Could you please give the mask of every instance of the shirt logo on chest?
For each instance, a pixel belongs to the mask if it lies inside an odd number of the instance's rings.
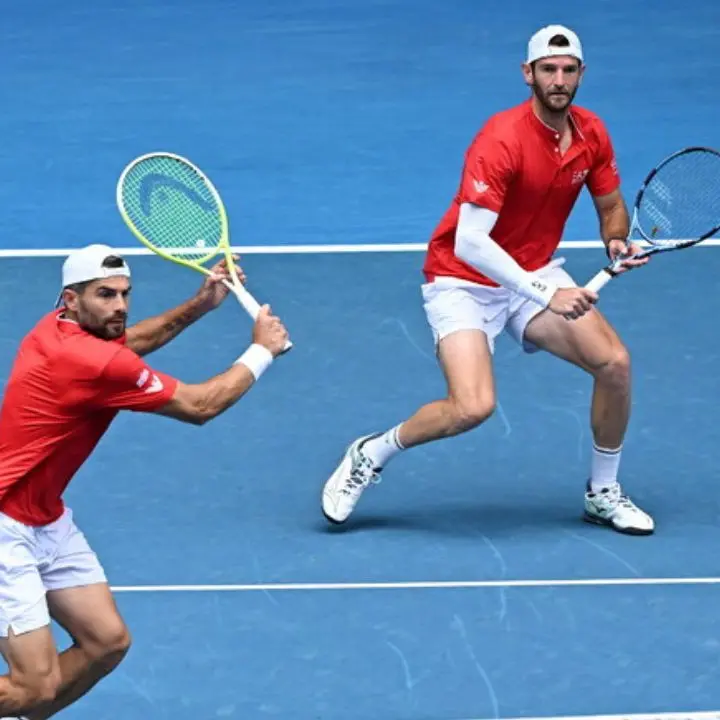
[[[589,173],[589,169],[585,169],[581,170],[575,170],[572,175],[571,184],[574,186],[583,183]]]

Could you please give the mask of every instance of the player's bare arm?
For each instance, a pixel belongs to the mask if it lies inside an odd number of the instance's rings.
[[[222,281],[230,278],[224,259],[212,268],[213,275],[205,280],[196,295],[184,303],[158,316],[146,319],[128,328],[126,332],[127,346],[140,356],[146,355],[153,352],[168,343],[180,333],[206,314],[220,305],[230,292]],[[246,277],[241,268],[237,267],[238,276],[241,282],[245,282]]]
[[[276,357],[284,351],[288,338],[287,331],[279,319],[272,314],[268,306],[263,306],[253,329],[253,344],[234,364],[231,368],[203,383],[195,384],[178,383],[171,401],[155,412],[190,424],[201,425],[221,414],[233,405],[248,391]]]
[[[608,255],[613,260],[622,255],[630,255],[641,250],[639,246],[633,243],[628,244],[625,239],[629,236],[630,222],[628,210],[620,190],[617,189],[605,195],[593,197],[593,201],[598,215],[601,237],[606,246]],[[650,259],[646,257],[638,260],[628,260],[619,272],[623,272],[629,269],[645,264]]]

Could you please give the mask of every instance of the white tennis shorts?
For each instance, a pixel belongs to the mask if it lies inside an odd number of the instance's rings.
[[[90,547],[85,537],[73,522],[71,509],[67,509],[57,521],[43,527],[29,527],[0,512],[0,637],[7,637],[10,627],[14,634],[21,634],[49,625],[50,619],[46,598],[46,591],[57,590],[106,582],[106,576],[97,557]]]
[[[530,321],[544,309],[541,305],[514,292],[503,288],[486,286],[451,277],[438,277],[432,282],[422,286],[425,313],[436,344],[451,333],[462,330],[480,330],[486,334],[491,352],[494,351],[495,340],[504,329],[527,353],[536,352],[538,348],[524,339],[525,331]],[[562,267],[565,259],[559,258],[534,273],[539,277],[549,280],[561,287],[575,287],[576,283]]]

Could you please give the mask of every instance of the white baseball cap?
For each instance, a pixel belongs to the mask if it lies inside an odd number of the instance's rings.
[[[62,298],[62,290],[71,285],[114,276],[123,276],[130,277],[130,268],[124,259],[120,258],[122,263],[111,268],[103,264],[108,257],[121,257],[110,246],[99,244],[93,244],[83,248],[72,251],[65,260],[62,269],[62,289],[56,303],[56,307],[60,305]]]
[[[550,25],[540,29],[531,38],[528,44],[527,64],[531,63],[539,59],[552,56],[565,55],[574,57],[583,62],[582,46],[579,38],[573,31],[566,27],[561,25]],[[551,39],[557,35],[561,35],[567,39],[570,44],[566,46],[557,46],[549,44]]]

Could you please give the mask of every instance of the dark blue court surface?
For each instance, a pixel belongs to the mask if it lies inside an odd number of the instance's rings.
[[[350,440],[366,432],[386,429],[445,391],[421,307],[421,253],[250,254],[243,259],[252,290],[284,319],[296,345],[235,408],[201,429],[153,416],[122,414],[71,487],[67,500],[107,569],[136,642],[122,668],[61,717],[94,720],[172,719],[423,720],[720,711],[719,520],[716,422],[720,251],[713,245],[667,256],[603,289],[601,306],[632,351],[635,403],[620,474],[628,492],[657,519],[656,535],[637,539],[581,523],[583,489],[590,463],[589,378],[547,355],[526,356],[506,337],[496,347],[499,410],[485,426],[464,436],[413,450],[395,459],[343,529],[329,528],[320,514],[320,489]],[[470,2],[211,0],[52,3],[48,0],[13,6],[4,14],[0,172],[0,249],[59,249],[99,240],[122,247],[134,244],[113,206],[115,181],[126,162],[149,149],[185,153],[210,172],[227,201],[237,245],[424,243],[455,190],[465,146],[486,116],[527,96],[518,70],[529,34],[543,24],[563,21],[581,33],[590,67],[578,101],[602,113],[613,135],[629,198],[651,164],[687,143],[719,146],[717,97],[719,4],[694,0],[678,3],[610,0],[560,9],[522,1],[492,7]],[[55,301],[62,257],[0,259],[0,382],[4,382],[20,338]],[[149,359],[156,367],[191,383],[225,370],[250,342],[250,320],[233,300]],[[194,293],[201,276],[151,257],[135,257],[133,318],[161,311]],[[563,249],[577,282],[586,282],[605,261],[601,249]],[[591,204],[584,196],[566,231],[569,241],[598,237]]]

